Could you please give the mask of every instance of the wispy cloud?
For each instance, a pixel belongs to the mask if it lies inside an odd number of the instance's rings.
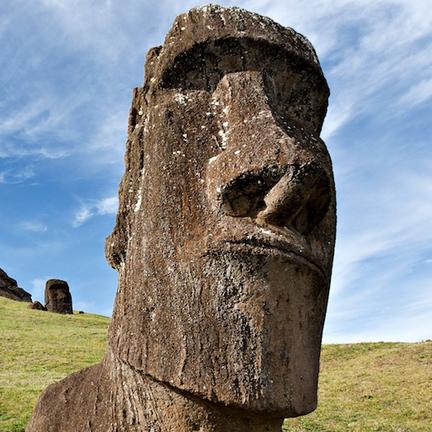
[[[32,167],[26,167],[16,170],[8,169],[0,172],[0,184],[17,184],[22,183],[36,176],[36,174]]]
[[[127,120],[128,114],[127,110],[119,110],[112,106],[112,109],[108,109],[107,113],[95,127],[89,139],[88,145],[82,150],[88,155],[98,154],[98,163],[105,164],[116,164],[120,173],[123,168],[121,161],[125,150],[125,143],[127,127]]]
[[[432,177],[429,169],[429,175],[413,172],[389,173],[386,183],[376,184],[377,190],[362,189],[361,184],[351,185],[351,193],[345,196],[354,196],[355,200],[344,203],[344,209],[339,222],[341,226],[336,251],[332,288],[329,309],[329,317],[324,339],[329,342],[353,341],[370,340],[417,340],[431,336],[429,327],[424,324],[432,321],[432,310],[429,306],[432,300],[432,294],[429,288],[432,270],[427,263],[432,255],[432,232],[429,227],[432,216]]]
[[[0,124],[0,158],[15,158],[54,159],[63,158],[77,151],[78,144],[77,140],[80,134],[69,126],[75,124],[75,119],[87,96],[78,94],[68,97],[64,95],[42,95],[36,89],[32,88],[25,92],[18,104],[7,99],[8,105],[3,108],[0,106],[1,119]],[[46,88],[46,92],[51,91]]]
[[[432,79],[426,79],[414,85],[404,94],[402,96],[399,100],[399,105],[402,106],[408,105],[411,108],[417,105],[427,101],[432,98]]]
[[[412,173],[407,178],[403,176],[391,178],[391,182],[373,196],[369,197],[362,196],[362,192],[357,189],[355,195],[360,206],[354,204],[351,211],[361,213],[361,219],[349,213],[342,216],[345,220],[340,221],[344,226],[344,232],[336,251],[336,265],[333,280],[333,289],[335,293],[342,291],[349,288],[354,279],[365,279],[361,266],[364,262],[390,254],[398,255],[406,259],[406,253],[410,254],[407,260],[408,264],[419,259],[418,254],[432,243],[432,232],[429,228],[432,217],[432,175],[424,178]],[[349,228],[345,225],[354,220],[357,226]],[[388,274],[391,278],[401,269],[400,267]],[[385,196],[386,200],[382,199],[374,202],[376,196]]]
[[[75,213],[72,223],[73,227],[78,227],[93,217],[111,214],[116,214],[118,205],[118,200],[117,196],[113,196],[96,201],[89,202],[82,204],[80,209]]]
[[[18,224],[18,228],[24,231],[32,232],[37,233],[42,233],[47,231],[48,229],[47,225],[41,222],[37,221],[23,221]]]

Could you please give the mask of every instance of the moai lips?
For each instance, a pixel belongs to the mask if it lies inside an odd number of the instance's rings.
[[[329,91],[312,46],[304,37],[265,18],[240,9],[209,6],[178,16],[162,47],[151,49],[147,57],[145,87],[135,90],[130,115],[125,174],[120,185],[118,214],[115,228],[106,244],[107,260],[119,271],[119,284],[106,359],[99,365],[70,377],[42,396],[29,432],[37,431],[44,402],[49,406],[57,393],[67,391],[69,400],[85,393],[90,381],[101,399],[88,392],[86,407],[81,413],[94,430],[133,431],[278,431],[284,417],[303,415],[315,409],[322,332],[327,303],[335,237],[335,193],[330,157],[319,135],[326,111]]]

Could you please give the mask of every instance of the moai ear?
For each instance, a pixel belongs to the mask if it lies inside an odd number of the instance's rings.
[[[163,46],[159,46],[151,48],[150,48],[147,53],[146,58],[144,76],[144,87],[150,86],[149,85],[151,81],[154,76],[154,72],[157,66],[158,61],[158,57],[161,51],[162,47]]]

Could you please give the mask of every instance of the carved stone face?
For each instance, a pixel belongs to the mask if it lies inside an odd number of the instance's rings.
[[[125,362],[155,379],[208,400],[256,411],[264,411],[285,416],[304,414],[315,409],[320,346],[329,288],[335,236],[335,193],[330,157],[319,135],[327,106],[328,88],[311,46],[303,37],[264,18],[240,10],[212,7],[194,10],[177,19],[162,48],[149,52],[145,87],[135,91],[131,112],[126,168],[120,191],[120,207],[115,230],[107,242],[107,258],[119,271],[120,283],[110,335],[110,348]]]

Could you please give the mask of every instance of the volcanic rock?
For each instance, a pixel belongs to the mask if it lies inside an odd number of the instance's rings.
[[[31,294],[27,292],[22,288],[18,287],[16,280],[7,275],[7,274],[4,270],[0,269],[0,296],[2,296],[14,300],[19,301],[32,302]]]
[[[38,301],[33,301],[29,306],[30,309],[38,310],[47,311],[47,308],[44,306]]]

